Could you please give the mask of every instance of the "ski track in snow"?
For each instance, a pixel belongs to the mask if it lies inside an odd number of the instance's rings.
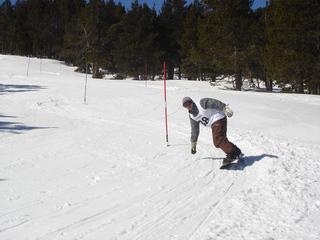
[[[184,81],[167,81],[168,93],[169,147],[165,146],[163,86],[161,81],[150,82],[88,79],[87,104],[83,104],[84,75],[73,72],[73,68],[68,67],[59,62],[43,59],[43,72],[39,72],[40,59],[31,59],[29,74],[25,76],[29,58],[0,55],[0,62],[3,67],[0,77],[0,155],[1,159],[0,170],[1,197],[0,202],[0,239],[67,239],[154,240],[158,239],[199,240],[227,239],[266,240],[280,239],[315,240],[320,238],[319,157],[319,137],[320,131],[319,96],[227,91],[221,87],[210,87],[208,83]],[[241,163],[233,170],[219,170],[224,153],[212,145],[210,130],[201,128],[196,156],[190,154],[190,129],[187,111],[181,107],[181,100],[185,95],[194,98],[213,97],[230,104],[236,115],[228,120],[228,136],[245,154]]]

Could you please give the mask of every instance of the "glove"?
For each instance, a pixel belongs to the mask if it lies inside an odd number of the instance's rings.
[[[197,142],[191,142],[191,154],[195,154],[196,152],[196,146]]]
[[[223,109],[222,111],[226,114],[229,118],[233,116],[233,112],[228,106],[227,104]]]

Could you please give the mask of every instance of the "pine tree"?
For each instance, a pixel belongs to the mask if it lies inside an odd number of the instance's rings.
[[[4,53],[11,52],[13,47],[12,42],[14,38],[13,35],[13,23],[12,25],[14,14],[13,7],[11,3],[11,1],[7,0],[1,4],[0,9],[0,49],[1,53]]]
[[[30,35],[30,31],[28,23],[29,9],[27,2],[22,2],[18,0],[14,6],[15,12],[15,18],[13,23],[14,27],[14,40],[15,48],[12,53],[20,55],[33,55],[32,40]]]
[[[198,0],[195,0],[194,3],[189,6],[187,11],[186,18],[183,24],[184,32],[179,42],[181,49],[180,53],[182,57],[182,62],[183,72],[189,77],[196,78],[202,75],[206,71],[204,67],[205,63],[204,59],[202,54],[200,54],[200,50],[198,44],[199,40],[199,36],[198,32],[200,19],[203,19],[204,9],[202,5]]]
[[[106,64],[109,53],[107,53],[108,49],[106,35],[111,24],[115,24],[113,20],[109,25],[110,15],[108,14],[115,14],[107,11],[108,9],[103,0],[92,0],[75,15],[67,26],[64,38],[64,46],[62,54],[63,59],[75,65],[80,66],[80,71],[84,71],[86,65],[88,65],[92,68],[93,78],[101,78],[102,76],[99,70],[102,67],[106,66]]]
[[[202,49],[210,59],[209,63],[213,69],[219,72],[229,74],[234,73],[235,77],[235,86],[236,90],[241,90],[242,82],[242,72],[245,61],[245,54],[249,44],[249,31],[251,20],[251,7],[254,0],[204,0],[206,10],[205,17],[200,27],[200,43]]]
[[[180,67],[182,61],[182,57],[180,53],[181,47],[179,43],[183,33],[183,25],[186,15],[186,0],[165,0],[162,6],[161,12],[159,16],[160,27],[161,37],[161,48],[164,53],[163,61],[167,61],[168,77],[169,79],[173,79],[174,75],[174,67]]]
[[[125,15],[123,17],[121,21],[111,29],[115,47],[113,52],[115,61],[117,65],[117,70],[124,75],[133,76],[138,79],[140,75],[144,74],[144,69],[146,62],[149,66],[149,72],[153,72],[159,69],[161,65],[159,58],[159,51],[156,43],[159,41],[159,35],[156,27],[157,25],[156,11],[154,9],[150,9],[147,4],[140,5],[137,0],[132,3],[131,10]]]
[[[121,3],[120,3],[116,5],[114,1],[115,0],[110,0],[106,1],[106,6],[104,20],[105,24],[104,25],[104,31],[103,29],[104,34],[102,38],[103,44],[102,54],[103,56],[101,64],[102,64],[101,67],[108,70],[112,72],[116,72],[116,63],[114,59],[114,47],[115,49],[114,42],[114,37],[112,27],[121,21],[122,17],[126,14],[125,8],[123,7]]]
[[[275,79],[283,87],[285,91],[303,93],[307,90],[311,92],[319,88],[319,76],[317,76],[319,69],[319,49],[317,50],[319,46],[319,2],[311,0],[306,1],[294,0],[280,0],[276,1],[271,1],[267,9],[268,18],[267,25],[267,37],[268,43],[265,50],[265,64],[267,69],[267,73]]]
[[[30,0],[25,3],[27,8],[28,15],[27,22],[28,35],[30,36],[32,43],[32,50],[31,54],[35,56],[51,56],[52,50],[52,37],[55,33],[54,25],[50,23],[52,23],[52,19],[51,14],[53,13],[52,8],[52,3],[48,0]]]
[[[56,31],[55,35],[54,46],[53,44],[55,54],[59,57],[61,51],[63,46],[63,37],[65,34],[66,30],[66,26],[71,20],[74,15],[79,11],[86,6],[86,0],[55,0],[53,1],[55,14],[53,16],[54,25],[56,26]]]
[[[258,9],[253,12],[253,22],[250,29],[251,42],[246,55],[246,63],[247,65],[245,75],[249,78],[253,79],[262,80],[265,84],[267,91],[273,91],[273,79],[269,77],[266,73],[266,69],[264,64],[263,57],[264,51],[267,43],[266,38],[266,10],[261,8]]]

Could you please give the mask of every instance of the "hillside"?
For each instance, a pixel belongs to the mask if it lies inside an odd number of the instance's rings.
[[[212,87],[206,82],[170,80],[167,84],[167,93],[170,147],[166,147],[165,136],[163,81],[141,81],[88,79],[87,90],[87,103],[84,104],[85,75],[77,73],[59,61],[31,59],[27,76],[28,58],[13,56],[0,55],[1,72],[0,81],[0,238],[4,240],[14,239],[39,240],[61,239],[160,240],[166,239],[191,240],[258,240],[276,240],[280,239],[319,240],[320,206],[319,162],[320,126],[320,96],[292,94],[230,91],[220,86]],[[244,163],[234,170],[227,171],[219,169],[224,153],[213,146],[210,130],[201,128],[197,155],[190,155],[190,129],[187,111],[181,105],[181,99],[187,95],[193,98],[212,97],[227,103],[234,112],[234,116],[228,120],[228,137],[245,152]]]

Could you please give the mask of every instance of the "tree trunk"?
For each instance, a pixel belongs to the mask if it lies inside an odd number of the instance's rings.
[[[168,62],[167,63],[167,79],[174,79],[174,67],[172,63]]]
[[[268,91],[272,92],[273,90],[273,84],[272,80],[267,80],[269,79],[265,76],[263,80],[265,82],[266,90],[267,91]]]
[[[100,78],[101,80],[102,76],[102,75],[99,70],[98,64],[94,63],[92,63],[92,73],[93,73],[92,77],[95,78]]]
[[[235,71],[235,83],[236,89],[234,90],[241,91],[242,83],[242,70],[239,68],[238,67]]]
[[[272,92],[273,88],[272,90],[272,80],[265,80],[264,83],[265,81],[266,91],[268,91]]]

